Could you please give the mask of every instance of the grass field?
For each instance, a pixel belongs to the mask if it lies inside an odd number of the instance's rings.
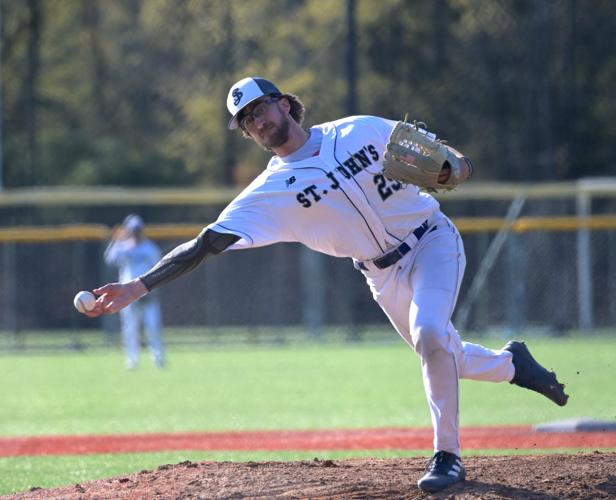
[[[401,342],[393,345],[355,344],[260,347],[212,348],[198,351],[180,348],[169,351],[169,368],[159,371],[145,358],[139,371],[126,372],[121,352],[99,352],[72,354],[3,356],[0,361],[0,436],[228,430],[336,428],[402,426],[430,426],[430,419],[423,393],[419,363],[414,353]],[[564,409],[535,394],[506,384],[493,384],[462,381],[461,425],[529,424],[579,417],[615,420],[616,392],[605,388],[606,381],[616,379],[616,338],[539,339],[528,341],[535,355],[548,367],[556,369],[572,398]],[[249,460],[312,458],[316,453],[270,453],[177,452],[146,454],[0,458],[0,494],[23,490],[33,486],[45,487],[75,483],[185,460]],[[353,456],[405,456],[413,452],[354,452],[322,454],[330,459]],[[500,340],[483,340],[483,344],[497,349],[504,343]]]

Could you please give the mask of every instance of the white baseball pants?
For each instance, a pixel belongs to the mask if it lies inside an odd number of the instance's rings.
[[[157,299],[149,297],[145,297],[130,305],[120,311],[120,315],[123,339],[126,357],[127,367],[132,368],[138,366],[140,351],[140,331],[142,327],[145,331],[148,343],[154,363],[161,368],[164,364],[164,348],[162,340],[162,321],[160,304]]]
[[[511,354],[507,351],[489,349],[477,344],[463,342],[451,321],[466,263],[464,250],[460,234],[451,221],[439,212],[430,222],[437,225],[437,230],[426,232],[413,249],[394,265],[381,271],[371,266],[367,271],[363,271],[375,299],[404,340],[417,352],[421,359],[424,386],[430,410],[434,432],[434,451],[447,451],[460,456],[459,423],[459,391],[458,382],[459,378],[496,382],[510,381],[514,374]]]

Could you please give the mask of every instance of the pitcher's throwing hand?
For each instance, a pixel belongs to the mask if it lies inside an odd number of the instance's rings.
[[[135,279],[127,283],[112,283],[93,290],[93,294],[98,295],[94,309],[84,313],[90,317],[97,317],[103,314],[111,314],[119,312],[119,311],[147,294],[148,290],[143,284],[140,279]]]

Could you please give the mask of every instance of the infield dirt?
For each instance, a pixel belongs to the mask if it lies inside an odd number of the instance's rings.
[[[616,453],[595,452],[570,455],[464,457],[468,480],[439,493],[431,495],[422,494],[416,487],[416,481],[424,472],[425,458],[379,459],[319,460],[292,462],[209,462],[197,463],[185,462],[175,465],[163,465],[154,470],[55,489],[33,491],[8,496],[14,500],[61,498],[66,500],[95,498],[116,499],[141,499],[278,498],[420,498],[508,499],[611,498],[616,497]]]
[[[34,436],[10,437],[0,437],[0,457],[20,456],[117,453],[133,453],[180,450],[270,451],[376,450],[394,449],[401,450],[432,450],[433,432],[431,428],[372,428],[368,429],[249,431],[221,432],[163,433],[112,435]],[[561,448],[587,449],[616,448],[616,432],[535,432],[531,426],[489,426],[485,427],[464,427],[460,430],[463,450],[508,449],[554,449]]]

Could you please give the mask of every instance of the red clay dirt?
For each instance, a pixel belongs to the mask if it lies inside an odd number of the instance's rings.
[[[426,461],[423,457],[388,459],[355,459],[337,460],[319,459],[290,462],[185,462],[175,465],[162,465],[155,470],[46,490],[34,487],[30,491],[7,496],[11,499],[132,499],[297,498],[345,499],[350,498],[425,498],[506,499],[616,498],[616,453],[595,451],[564,455],[502,456],[470,456],[472,449],[507,448],[531,449],[572,447],[585,448],[616,447],[616,432],[556,433],[539,433],[526,426],[506,427],[462,428],[462,445],[466,451],[464,459],[468,480],[433,496],[423,494],[417,489],[416,482],[424,472]],[[155,434],[116,436],[68,436],[0,438],[0,456],[120,453],[184,450],[314,450],[316,455],[327,455],[326,450],[407,449],[431,449],[431,429],[390,428],[382,429]]]
[[[302,431],[259,431],[110,435],[37,436],[6,438],[0,438],[0,457],[46,455],[149,452],[186,450],[265,451],[299,450],[362,450],[393,449],[432,450],[432,428],[379,428],[375,429],[320,430]],[[463,450],[484,449],[599,448],[616,448],[616,432],[585,432],[563,433],[534,432],[531,426],[495,426],[491,427],[465,427],[460,430]]]

